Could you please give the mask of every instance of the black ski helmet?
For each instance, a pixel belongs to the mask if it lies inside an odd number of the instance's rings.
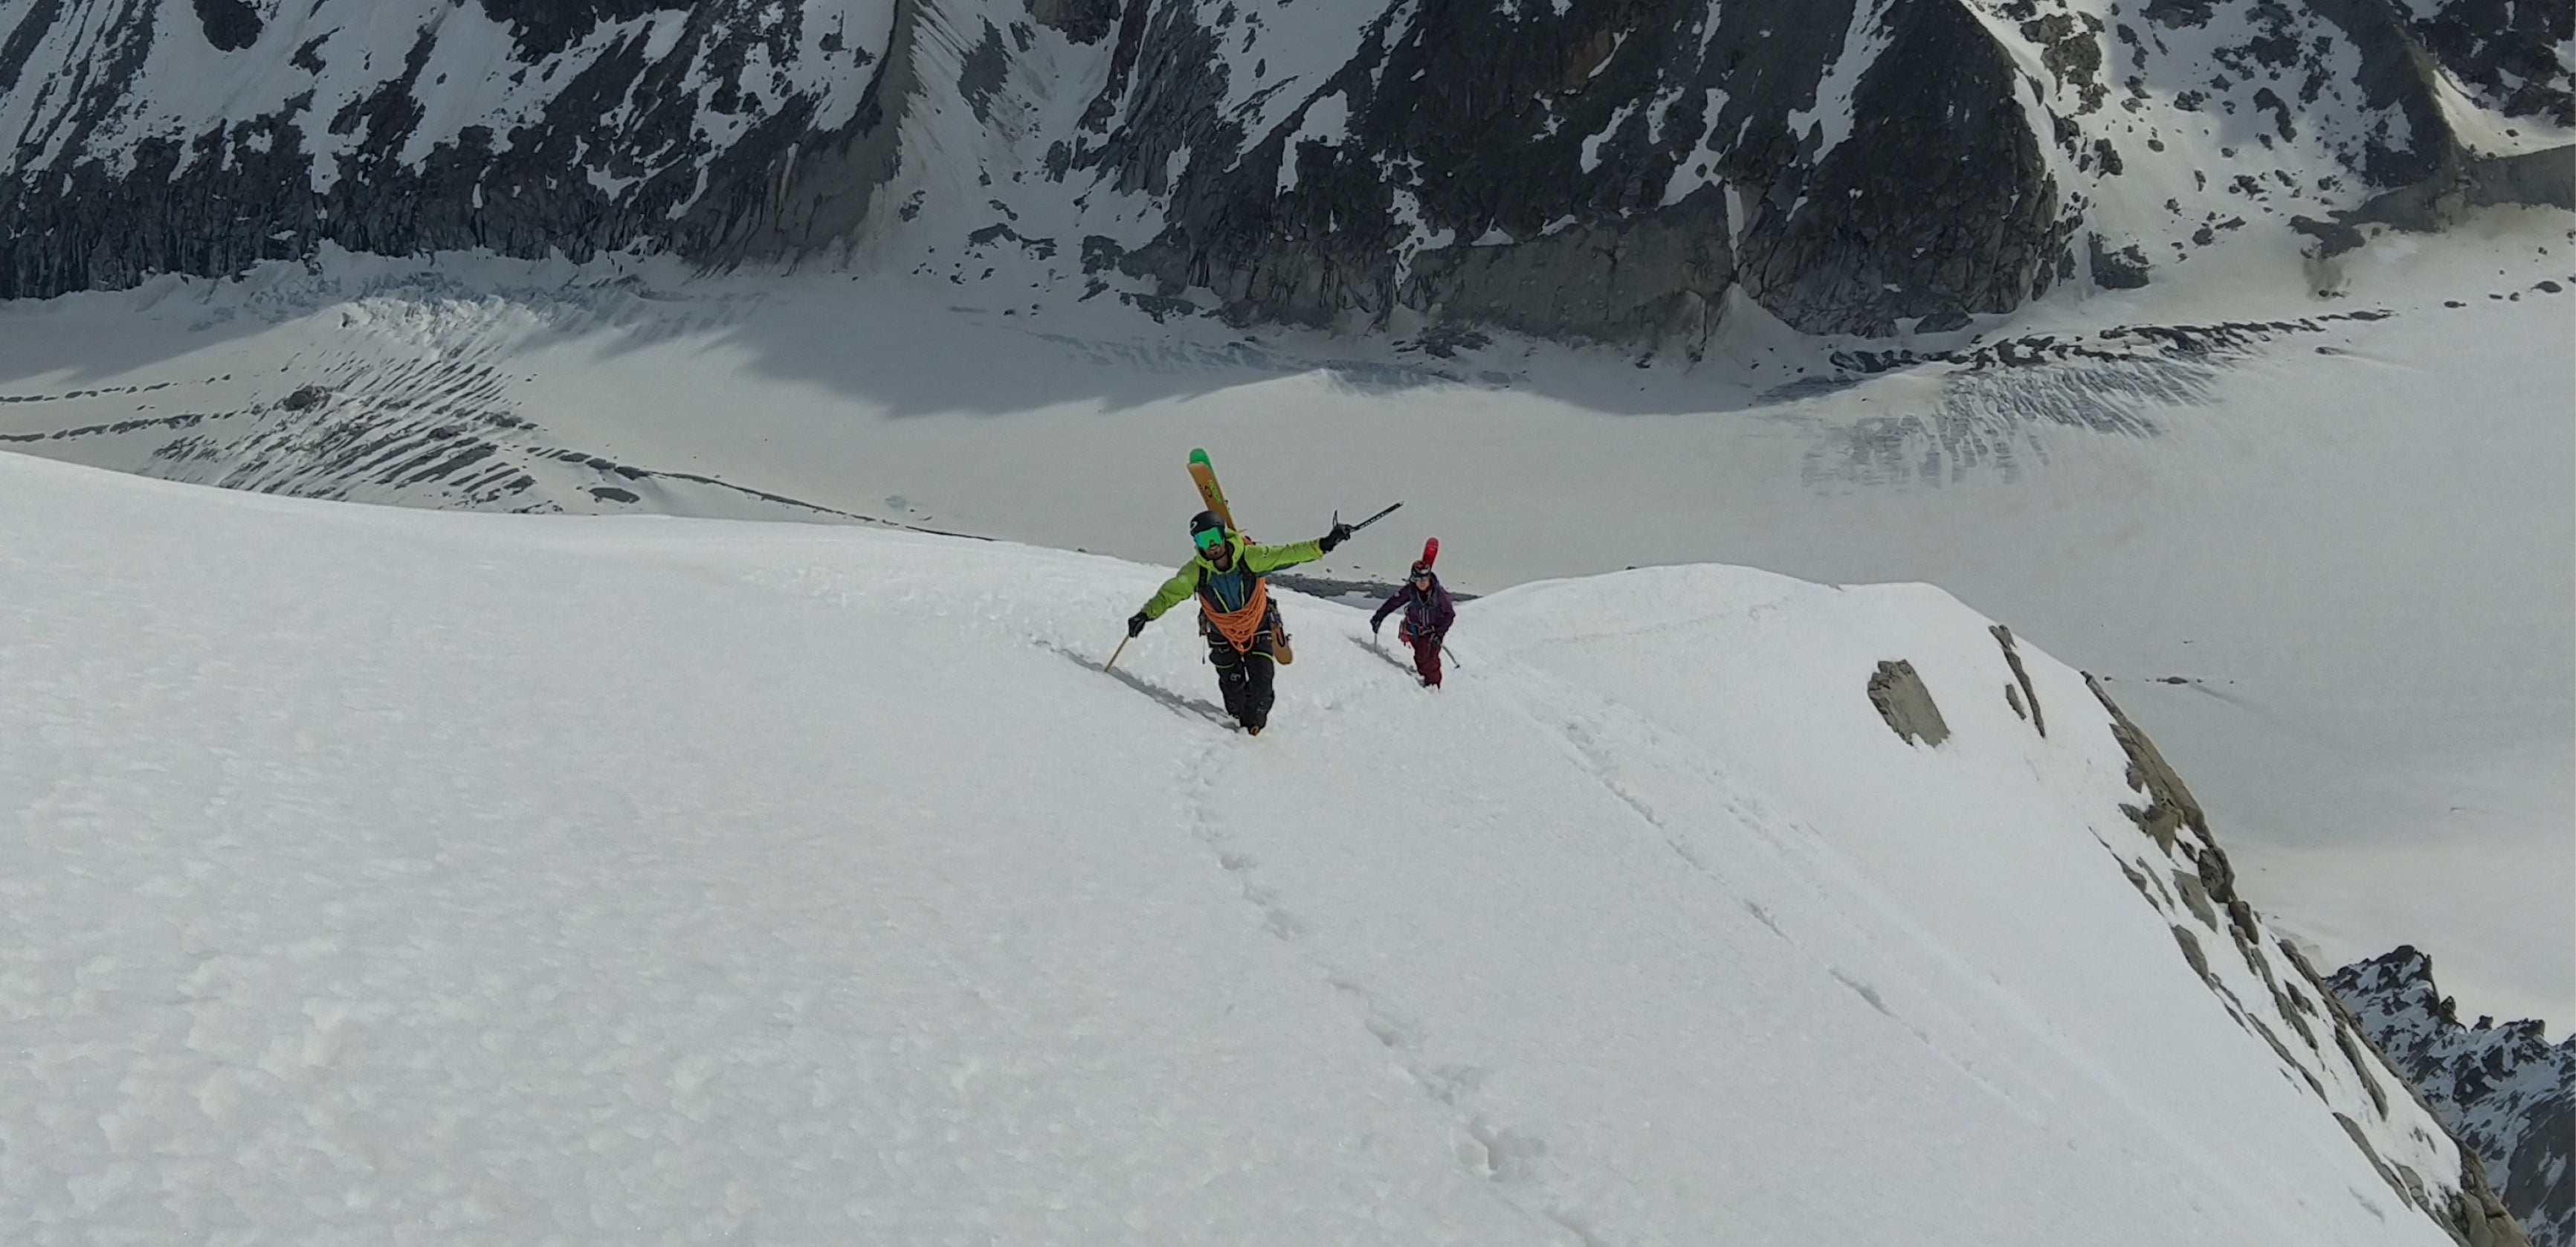
[[[1211,531],[1222,533],[1226,530],[1223,520],[1213,511],[1203,510],[1193,517],[1189,525],[1189,531],[1195,543],[1200,533]]]

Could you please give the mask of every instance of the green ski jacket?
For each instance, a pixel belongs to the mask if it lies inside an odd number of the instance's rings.
[[[1220,572],[1204,555],[1195,555],[1144,605],[1143,614],[1154,620],[1187,599],[1204,592],[1219,611],[1238,611],[1250,598],[1255,581],[1268,572],[1320,559],[1324,554],[1317,540],[1266,546],[1250,544],[1239,534],[1228,534],[1234,566]]]

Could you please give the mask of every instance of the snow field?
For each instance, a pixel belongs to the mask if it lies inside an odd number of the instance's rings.
[[[1101,558],[900,533],[656,519],[544,520],[354,508],[200,491],[12,457],[0,460],[0,786],[0,1044],[26,1071],[0,1083],[0,1221],[11,1241],[621,1242],[1740,1242],[2437,1243],[2307,1090],[2213,998],[2115,863],[2155,852],[2121,814],[2125,761],[2077,676],[2023,643],[2048,736],[2003,705],[2004,657],[1980,618],[1928,587],[1833,589],[1731,568],[1682,568],[1526,586],[1468,605],[1450,687],[1431,695],[1365,648],[1363,613],[1291,596],[1299,655],[1262,739],[1224,729],[1185,614],[1158,623],[1103,677],[1119,621],[1165,572]],[[1955,734],[1938,749],[1901,743],[1862,696],[1873,663],[1903,656],[1919,668]],[[2456,1155],[2348,1102],[2388,1154],[2440,1182]]]
[[[2111,326],[2271,323],[2368,311],[2200,355],[1998,368],[1919,367],[1800,389],[1833,371],[1810,343],[1738,306],[1710,364],[1684,372],[1506,339],[1449,361],[1359,342],[1146,318],[1099,304],[1048,314],[954,303],[947,284],[773,278],[692,282],[669,265],[534,266],[457,255],[419,262],[336,255],[320,274],[275,264],[239,283],[163,279],[147,290],[0,306],[0,439],[32,453],[181,479],[417,505],[668,511],[728,518],[832,518],[746,489],[894,522],[1160,561],[1192,504],[1175,448],[1210,446],[1262,535],[1319,533],[1330,509],[1409,504],[1323,570],[1346,579],[1396,575],[1403,547],[1446,533],[1452,583],[1472,591],[1637,565],[1721,561],[1833,582],[1932,581],[2108,683],[2191,781],[2265,910],[2335,963],[2411,942],[2441,958],[2445,982],[2475,1012],[2553,1020],[2576,1016],[2576,765],[2576,379],[2563,348],[2576,326],[2567,214],[2499,210],[2437,240],[2389,235],[2336,263],[2340,298],[2312,298],[2295,254],[2229,235],[2185,279],[2025,309],[2008,332],[2126,350]],[[459,425],[499,446],[459,487],[399,483],[428,436]],[[302,443],[344,424],[386,457],[387,471],[346,472]],[[536,486],[486,503],[473,485],[517,468]],[[201,424],[72,437],[67,432],[203,415]],[[329,392],[319,415],[284,406],[306,384]]]
[[[134,662],[83,660],[12,620],[9,685],[36,692],[13,713],[7,789],[31,799],[14,844],[9,1032],[37,1075],[11,1103],[5,1221],[45,1241],[257,1233],[368,1241],[656,1241],[740,1234],[777,1241],[939,1241],[982,1228],[1039,1241],[1235,1238],[1296,1225],[1334,1242],[1367,1239],[1365,1188],[1412,1210],[1425,1241],[1496,1227],[1446,1163],[1366,1159],[1401,1121],[1366,1094],[1379,1072],[1293,995],[1243,994],[1290,978],[1270,942],[1245,939],[1220,869],[1176,828],[1175,799],[1119,741],[1164,712],[1131,696],[1125,733],[1014,685],[1100,681],[1043,650],[961,665],[938,644],[975,600],[903,585],[855,606],[769,593],[756,636],[713,604],[729,587],[702,563],[674,559],[637,578],[604,572],[587,542],[522,560],[488,528],[445,558],[390,529],[345,542],[307,520],[282,524],[303,574],[250,576],[219,535],[126,524],[89,554],[128,564],[139,543],[170,552],[171,593],[144,614],[17,573],[11,597]],[[394,570],[377,593],[333,592],[332,581],[380,559]],[[1276,1125],[1312,1116],[1333,1129],[1281,1134]],[[1139,835],[1164,848],[1102,852]]]

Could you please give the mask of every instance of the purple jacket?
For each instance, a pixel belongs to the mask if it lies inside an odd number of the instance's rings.
[[[1454,622],[1456,612],[1452,598],[1434,575],[1428,593],[1419,590],[1409,581],[1378,608],[1372,618],[1373,631],[1381,625],[1385,617],[1401,606],[1405,612],[1405,626],[1413,636],[1442,637]]]

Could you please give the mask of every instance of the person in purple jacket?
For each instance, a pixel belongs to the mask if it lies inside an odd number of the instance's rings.
[[[1455,618],[1455,604],[1428,564],[1417,561],[1413,566],[1407,583],[1378,608],[1372,618],[1373,635],[1386,617],[1400,607],[1405,611],[1397,638],[1413,647],[1416,671],[1424,687],[1439,687],[1442,680],[1442,643]]]

